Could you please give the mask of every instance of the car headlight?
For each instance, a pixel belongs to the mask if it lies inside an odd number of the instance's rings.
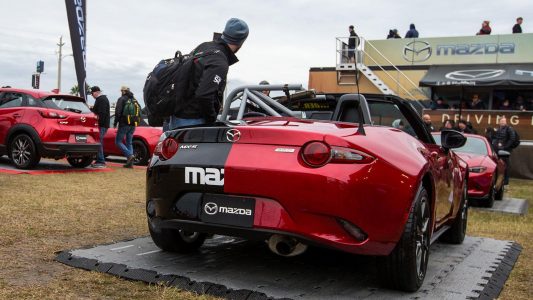
[[[474,173],[481,173],[485,172],[487,168],[486,167],[478,166],[476,167],[471,167],[469,168],[469,172]]]

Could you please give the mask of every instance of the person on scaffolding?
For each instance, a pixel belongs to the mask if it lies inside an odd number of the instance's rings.
[[[355,48],[360,45],[359,44],[359,38],[357,34],[355,33],[353,24],[352,26],[351,24],[349,27],[350,36],[348,42],[348,58],[350,63],[354,63],[355,61]]]

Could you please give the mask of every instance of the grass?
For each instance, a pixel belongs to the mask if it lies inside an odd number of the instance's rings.
[[[145,170],[119,168],[115,172],[99,173],[79,173],[40,175],[0,175],[0,299],[26,298],[49,299],[208,299],[212,297],[201,296],[167,287],[123,280],[110,275],[76,269],[53,261],[56,251],[124,240],[148,234],[144,212],[144,190]],[[529,299],[533,294],[532,279],[533,267],[530,262],[533,258],[532,240],[533,230],[530,214],[523,216],[508,215],[471,210],[468,231],[469,235],[516,241],[525,247],[501,295],[501,299]],[[533,181],[512,180],[510,196],[530,199],[533,192]]]

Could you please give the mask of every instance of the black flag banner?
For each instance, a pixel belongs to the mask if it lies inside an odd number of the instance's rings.
[[[86,81],[86,0],[65,0],[69,25],[74,60],[80,96],[87,100]]]

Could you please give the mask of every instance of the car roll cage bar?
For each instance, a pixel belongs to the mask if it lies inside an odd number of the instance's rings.
[[[391,102],[397,106],[411,124],[417,126],[415,130],[418,137],[425,142],[434,143],[434,139],[430,133],[426,131],[422,119],[420,115],[411,102],[394,95],[366,94],[344,94],[338,99],[331,121],[358,123],[358,134],[365,135],[364,124],[373,125],[370,111],[368,101],[378,101]],[[276,100],[264,94],[260,91],[283,91],[289,102],[291,97],[288,91],[303,91],[302,84],[279,84],[277,85],[248,85],[239,87],[230,92],[224,101],[223,110],[219,120],[227,124],[230,121],[229,116],[232,103],[240,99],[241,101],[237,115],[234,120],[242,124],[246,124],[243,120],[248,105],[252,105],[262,110],[270,116],[281,117],[283,113],[286,116],[303,119],[306,116],[300,111],[294,111],[283,105]]]

